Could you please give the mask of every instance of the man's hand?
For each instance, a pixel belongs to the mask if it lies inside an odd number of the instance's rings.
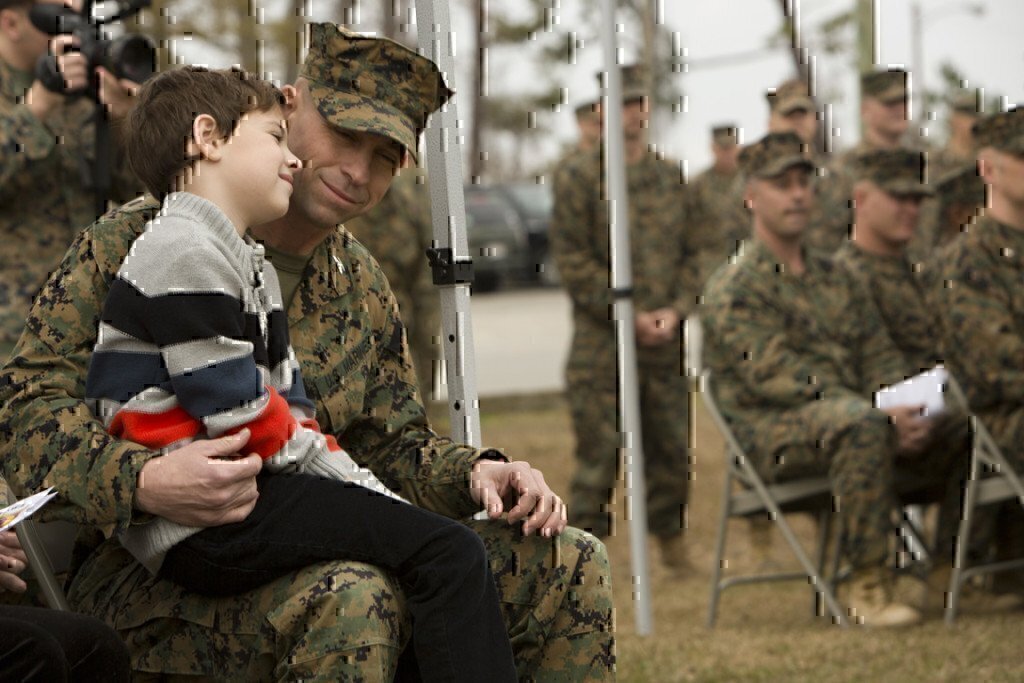
[[[88,84],[88,64],[84,55],[76,51],[78,40],[69,35],[61,35],[53,38],[50,42],[49,52],[56,57],[58,70],[63,78],[66,91],[83,90]],[[35,80],[27,93],[25,102],[27,106],[38,119],[44,120],[64,102],[65,94],[53,92],[44,87],[40,81]]]
[[[512,524],[524,519],[522,527],[523,535],[529,535],[536,530],[541,536],[550,537],[562,533],[567,525],[566,508],[562,501],[547,485],[541,472],[531,467],[528,463],[520,461],[508,463],[481,459],[474,466],[470,479],[471,494],[474,500],[485,508],[490,519],[498,519],[504,511],[508,509],[508,522]]]
[[[243,430],[237,434],[217,439],[197,441],[146,462],[139,474],[135,498],[135,508],[187,526],[207,527],[242,521],[250,514],[258,497],[256,478],[262,467],[262,458],[254,454],[242,457],[240,452],[249,439],[249,430]]]
[[[652,318],[655,337],[655,341],[658,345],[668,343],[675,339],[680,325],[680,319],[678,314],[674,309],[668,308],[659,308],[650,313]]]
[[[96,68],[99,79],[99,100],[107,108],[109,116],[112,120],[119,120],[124,118],[134,106],[136,95],[140,86],[136,83],[127,79],[118,79],[110,72],[101,66]]]
[[[637,345],[641,347],[651,347],[657,345],[658,333],[655,324],[655,318],[651,312],[641,311],[637,311],[634,316],[635,320],[635,335]]]
[[[888,409],[883,411],[889,415],[890,421],[896,430],[898,443],[898,448],[901,453],[910,455],[919,453],[925,445],[930,435],[932,427],[932,422],[922,416],[924,406],[902,406]]]
[[[16,534],[12,529],[0,533],[0,592],[7,591],[22,593],[27,589],[26,583],[19,576],[29,564]]]
[[[652,311],[640,311],[635,314],[635,327],[637,344],[641,347],[654,347],[663,345],[675,340],[680,321],[679,317],[675,310],[670,308],[660,308]]]

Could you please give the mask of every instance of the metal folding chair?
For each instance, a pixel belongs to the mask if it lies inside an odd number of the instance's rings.
[[[954,624],[959,606],[960,595],[963,584],[975,577],[1024,567],[1024,558],[980,564],[967,568],[967,550],[970,545],[972,514],[977,507],[1006,501],[1016,498],[1024,505],[1024,484],[1003,454],[988,430],[973,413],[970,417],[972,436],[970,469],[965,491],[963,511],[960,522],[945,621],[950,627]],[[966,406],[967,401],[958,383],[950,375],[949,388],[954,399]]]
[[[807,580],[836,623],[845,627],[848,621],[834,594],[833,588],[825,577],[824,568],[832,521],[833,503],[830,483],[826,477],[806,478],[778,484],[766,485],[736,439],[719,410],[711,388],[710,373],[705,371],[701,378],[705,406],[726,443],[726,472],[718,530],[707,626],[714,628],[721,593],[735,585],[796,580]],[[801,572],[777,572],[722,577],[729,518],[748,517],[755,514],[766,514],[777,526],[802,568]],[[818,522],[816,561],[812,561],[785,518],[791,511],[815,514]],[[738,491],[733,484],[738,482],[742,486]]]
[[[53,522],[41,525],[31,520],[24,520],[16,526],[17,535],[28,560],[30,569],[38,582],[45,601],[50,608],[71,612],[56,574],[67,570],[70,565],[70,556],[77,526],[67,522]]]

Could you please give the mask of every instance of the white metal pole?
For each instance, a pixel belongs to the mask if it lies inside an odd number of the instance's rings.
[[[465,281],[466,265],[470,260],[466,230],[462,162],[464,133],[458,131],[457,93],[440,111],[431,116],[425,135],[427,165],[430,175],[431,207],[435,248],[447,263],[445,283],[440,285],[444,357],[447,369],[447,393],[452,435],[456,441],[478,447],[481,443],[479,411],[471,317],[469,284]],[[419,52],[437,63],[450,89],[455,90],[455,42],[447,0],[416,0],[417,28]],[[439,281],[435,267],[435,285]]]
[[[615,0],[602,0],[602,38],[606,73],[603,85],[603,110],[605,114],[605,178],[610,211],[611,284],[614,296],[613,315],[615,323],[619,380],[619,432],[625,472],[626,512],[629,521],[632,568],[631,584],[637,612],[637,631],[640,636],[649,635],[653,629],[647,556],[647,513],[637,375],[627,191],[625,167],[621,76],[616,37]]]

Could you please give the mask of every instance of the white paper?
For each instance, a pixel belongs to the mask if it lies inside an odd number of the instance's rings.
[[[948,378],[948,373],[943,366],[939,366],[898,383],[877,391],[874,396],[876,407],[883,410],[897,407],[912,406],[924,406],[924,415],[928,417],[934,417],[943,413],[945,409],[943,387]]]
[[[58,494],[52,487],[32,495],[0,510],[0,533],[14,526],[37,511]]]

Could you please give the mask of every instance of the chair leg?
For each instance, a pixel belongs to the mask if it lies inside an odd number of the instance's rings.
[[[824,509],[817,515],[818,531],[816,565],[819,575],[828,583],[828,576],[825,571],[825,565],[827,560],[828,548],[831,536],[832,515],[830,509]],[[813,595],[812,611],[815,616],[823,616],[825,612],[825,606],[822,600],[822,595],[816,590]]]
[[[717,612],[721,591],[721,580],[723,569],[722,565],[724,559],[728,522],[730,517],[733,482],[732,466],[730,465],[726,472],[716,543],[715,561],[712,570],[711,591],[706,625],[709,629],[714,627],[717,617]]]
[[[967,551],[969,547],[972,519],[977,493],[979,473],[978,459],[976,454],[972,454],[970,469],[964,499],[963,511],[956,541],[955,558],[951,575],[950,591],[947,600],[945,622],[949,627],[953,626],[957,615],[964,571],[967,560]]]

